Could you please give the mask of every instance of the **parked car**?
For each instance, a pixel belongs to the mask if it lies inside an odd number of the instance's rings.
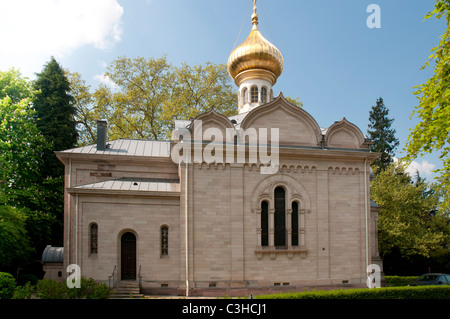
[[[450,285],[450,275],[446,274],[436,273],[428,273],[422,275],[415,280],[410,284],[410,286],[429,285]]]

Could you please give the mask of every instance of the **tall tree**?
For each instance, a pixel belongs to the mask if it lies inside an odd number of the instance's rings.
[[[71,73],[67,69],[66,74],[70,83],[71,93],[74,99],[74,105],[75,111],[74,118],[78,134],[78,146],[92,144],[96,142],[96,124],[99,119],[94,105],[94,98],[91,92],[91,87],[82,78],[80,74],[75,72]]]
[[[235,115],[237,111],[237,106],[236,93],[233,87],[225,65],[221,64],[217,65],[208,62],[204,65],[200,65],[190,66],[185,63],[181,66],[173,69],[174,77],[174,84],[170,93],[170,97],[164,105],[162,116],[166,129],[165,134],[169,137],[173,128],[173,119],[187,119],[194,118],[201,114],[210,110],[214,110],[219,113],[228,116]]]
[[[432,53],[428,60],[422,69],[427,67],[434,61],[434,75],[424,84],[414,87],[418,90],[414,92],[420,102],[411,116],[415,115],[419,118],[419,122],[409,135],[406,147],[407,154],[406,159],[409,162],[426,153],[439,152],[443,164],[443,168],[436,171],[440,174],[441,188],[444,196],[443,207],[450,207],[450,196],[448,190],[450,187],[450,158],[449,154],[450,148],[450,44],[450,0],[437,0],[434,10],[426,15],[425,19],[432,17],[440,19],[444,17],[447,25],[444,33],[438,46],[432,49]]]
[[[169,99],[171,87],[174,82],[174,77],[166,57],[155,59],[151,58],[147,59],[141,57],[135,58],[119,57],[110,64],[105,75],[114,83],[115,87],[103,85],[94,93],[98,114],[103,118],[108,119],[108,131],[110,138],[124,138],[163,139],[164,123],[160,120],[164,105]]]
[[[171,139],[174,119],[186,119],[193,118],[205,111],[213,109],[225,115],[236,114],[237,96],[224,65],[215,65],[209,62],[204,65],[189,66],[185,63],[180,67],[175,67],[170,64],[165,56],[157,59],[140,57],[136,58],[119,57],[110,64],[105,75],[113,82],[114,86],[101,85],[94,93],[95,103],[94,112],[97,116],[108,120],[108,133],[110,138],[135,138],[161,140],[160,139]]]
[[[389,166],[395,151],[399,144],[399,140],[395,136],[396,130],[391,127],[394,120],[388,118],[389,109],[385,105],[381,96],[377,101],[375,106],[373,106],[369,114],[369,120],[368,133],[369,139],[375,142],[371,149],[375,152],[381,152],[381,157],[372,164],[378,168],[376,173]]]
[[[420,255],[428,257],[431,251],[444,247],[449,238],[449,228],[448,217],[438,209],[439,203],[439,195],[434,191],[435,185],[430,185],[420,178],[414,183],[409,175],[405,172],[404,167],[392,164],[386,169],[380,172],[371,183],[371,198],[382,207],[378,220],[380,254],[383,256],[397,250],[404,256]]]
[[[18,249],[28,253],[22,255],[19,250],[10,256],[21,254],[22,258],[15,258],[9,259],[0,255],[0,259],[8,260],[7,265],[12,267],[14,263],[22,261],[33,250],[39,256],[46,244],[50,242],[51,227],[54,223],[54,219],[48,212],[48,208],[53,206],[53,199],[49,194],[47,187],[40,177],[40,171],[43,161],[42,155],[50,146],[35,125],[34,118],[35,112],[32,107],[32,103],[35,93],[29,80],[21,76],[20,72],[13,69],[6,72],[0,72],[0,210],[8,215],[0,216],[0,224],[3,223],[0,230],[0,242],[4,245],[0,250]],[[20,239],[16,236],[23,236],[31,240]],[[3,236],[10,237],[3,240]]]
[[[70,94],[70,84],[63,69],[53,57],[45,66],[41,73],[37,73],[37,78],[34,84],[35,89],[39,92],[33,102],[36,113],[36,124],[39,129],[48,142],[52,144],[52,151],[45,154],[45,166],[43,169],[44,177],[61,177],[64,173],[63,166],[52,152],[71,148],[75,146],[77,142],[77,133],[74,118],[75,109],[73,105],[73,98]]]
[[[39,171],[41,167],[42,159],[41,154],[47,150],[48,146],[44,138],[37,128],[34,122],[34,111],[32,107],[32,100],[35,93],[27,79],[23,78],[18,71],[12,69],[7,72],[0,72],[0,193],[3,193],[4,201],[14,206],[34,208],[38,205],[39,198],[35,196],[39,182]]]
[[[45,190],[41,197],[43,202],[48,203],[47,210],[50,215],[56,219],[52,233],[52,244],[57,245],[62,245],[64,201],[64,166],[57,158],[54,152],[68,149],[75,147],[77,143],[77,135],[76,124],[74,119],[75,109],[73,104],[74,100],[70,93],[70,84],[63,69],[52,56],[49,62],[45,65],[41,73],[37,74],[37,78],[34,83],[34,87],[38,92],[33,102],[33,105],[36,111],[36,125],[51,147],[43,152],[43,161],[39,171],[42,186]]]

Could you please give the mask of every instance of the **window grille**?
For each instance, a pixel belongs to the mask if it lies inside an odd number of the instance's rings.
[[[167,256],[168,254],[168,226],[162,226],[161,229],[161,256]]]
[[[258,88],[256,87],[252,87],[251,90],[251,103],[257,103],[258,101]]]
[[[97,254],[98,252],[98,225],[94,223],[90,225],[90,253],[93,254]]]

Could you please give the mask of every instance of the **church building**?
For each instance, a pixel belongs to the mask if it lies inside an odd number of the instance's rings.
[[[359,128],[344,118],[327,128],[320,127],[314,118],[304,109],[289,103],[281,94],[274,98],[272,88],[282,74],[284,62],[281,52],[260,33],[255,3],[252,17],[252,29],[247,39],[229,55],[228,71],[238,88],[239,114],[226,117],[212,110],[192,120],[176,120],[172,141],[123,139],[107,141],[107,122],[98,121],[98,143],[55,153],[65,166],[64,240],[62,274],[71,263],[80,266],[82,276],[115,286],[126,281],[135,282],[143,293],[152,294],[197,295],[204,294],[231,295],[235,292],[256,292],[260,289],[333,286],[366,287],[367,267],[372,264],[381,265],[377,244],[377,211],[370,199],[370,163],[380,155],[370,151],[371,145]]]

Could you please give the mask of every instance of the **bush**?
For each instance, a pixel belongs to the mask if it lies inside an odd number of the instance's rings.
[[[256,296],[257,299],[450,299],[450,286],[421,286],[417,287],[390,287],[386,288],[360,289],[333,290],[327,291],[311,291],[295,293],[286,293],[271,295]]]
[[[12,297],[12,299],[31,299],[32,295],[36,292],[36,286],[31,284],[32,283],[28,282],[23,286],[17,286]]]
[[[66,285],[54,280],[47,279],[43,279],[38,281],[38,283],[36,287],[37,292],[36,296],[41,299],[65,299],[67,298],[66,289]]]
[[[385,276],[386,283],[388,287],[394,287],[407,286],[413,282],[414,280],[418,278],[418,276]]]
[[[66,288],[67,297],[70,299],[80,299],[84,298],[89,299],[105,299],[109,298],[110,294],[110,290],[106,284],[102,284],[97,282],[91,278],[88,279],[81,277],[80,288]]]
[[[8,273],[0,272],[0,299],[10,299],[13,295],[16,284],[14,277],[10,274]]]
[[[80,288],[68,288],[65,282],[61,283],[53,280],[45,279],[38,282],[36,289],[36,296],[41,299],[105,299],[109,298],[110,294],[110,290],[106,284],[97,282],[91,278],[88,279],[81,277]],[[26,295],[25,293],[22,294]]]

